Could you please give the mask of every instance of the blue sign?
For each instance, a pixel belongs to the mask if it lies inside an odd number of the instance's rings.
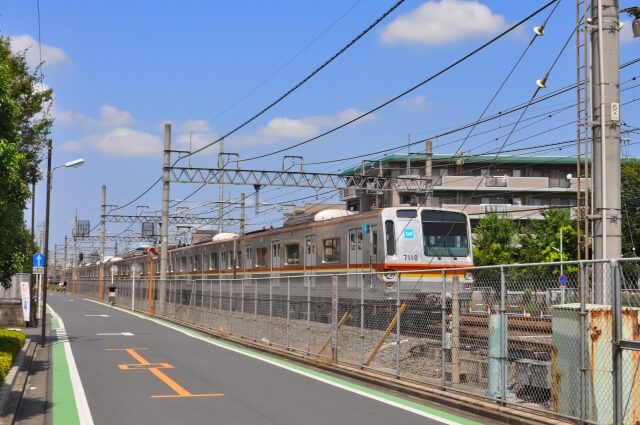
[[[413,229],[405,229],[404,232],[404,238],[407,239],[413,239],[414,237],[414,233]]]
[[[363,224],[362,229],[362,233],[365,235],[369,233],[369,228],[370,228],[369,224]]]
[[[37,253],[33,255],[33,261],[32,263],[33,267],[44,267],[45,262],[45,258],[44,254],[41,253]]]
[[[567,285],[568,279],[566,275],[562,274],[558,277],[558,279],[559,283],[561,287],[565,287]]]

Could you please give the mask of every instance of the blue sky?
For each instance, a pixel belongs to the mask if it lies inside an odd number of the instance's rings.
[[[388,0],[306,1],[123,1],[97,2],[40,0],[44,84],[54,89],[54,166],[81,156],[87,161],[82,168],[56,170],[53,183],[51,243],[61,243],[65,234],[70,234],[76,208],[79,218],[98,224],[101,184],[107,184],[107,204],[122,205],[132,200],[161,175],[162,124],[172,122],[174,148],[200,147],[229,131],[284,93],[356,36],[396,2]],[[241,159],[276,150],[316,135],[382,103],[453,62],[540,7],[545,1],[408,0],[339,58],[263,116],[225,140],[225,150],[239,153]],[[423,139],[477,119],[533,35],[532,28],[547,19],[549,8],[503,39],[457,67],[365,119],[286,154],[303,155],[306,163],[325,161],[372,152]],[[575,50],[573,40],[562,54],[561,49],[575,23],[575,2],[563,0],[549,19],[543,37],[538,37],[487,114],[527,101],[557,55],[561,56],[542,95],[575,82]],[[575,95],[572,91],[531,107],[509,142],[510,149],[575,139]],[[17,52],[31,46],[27,55],[32,64],[37,61],[38,14],[36,0],[6,0],[0,8],[0,33],[11,38]],[[478,127],[461,149],[477,155],[500,148],[517,114]],[[640,72],[640,63],[621,70],[622,96],[622,120],[631,127],[639,126],[636,77]],[[314,195],[315,191],[265,188],[261,196],[262,202],[283,203]],[[626,25],[621,34],[621,63],[638,57],[638,42],[631,39],[629,19],[625,14]],[[262,215],[249,214],[250,230],[278,222],[282,213],[266,205]],[[119,213],[135,215],[137,205],[161,208],[161,185]],[[466,132],[434,139],[434,153],[453,154]],[[179,206],[188,207],[218,199],[217,186],[208,186]],[[281,154],[241,164],[243,168],[280,169]],[[214,166],[217,162],[216,147],[193,156],[193,166]],[[360,159],[305,167],[313,171],[334,172],[359,163]],[[520,151],[513,154],[574,155],[575,145],[565,145],[565,149]],[[44,221],[44,183],[36,191],[36,222]],[[174,184],[171,199],[183,199],[198,186]],[[252,187],[225,187],[225,195],[235,199],[240,192],[253,193]],[[632,133],[623,152],[636,156],[638,136]],[[329,194],[308,198],[306,202],[337,201],[337,196]],[[191,211],[215,217],[211,204]],[[109,234],[122,232],[128,227],[109,223]],[[621,8],[633,5],[630,1],[621,1]]]

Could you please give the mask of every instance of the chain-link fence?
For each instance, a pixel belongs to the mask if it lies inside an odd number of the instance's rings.
[[[553,413],[591,423],[636,424],[640,416],[640,352],[633,347],[640,343],[640,261],[607,262],[591,261],[416,271],[395,274],[367,273],[336,274],[208,279],[196,276],[164,281],[124,278],[113,279],[117,287],[117,304],[140,311],[163,316],[212,331],[291,351],[325,362],[334,362],[353,366],[410,381],[485,397],[499,402]],[[85,280],[74,283],[78,293],[100,298],[97,280]],[[102,286],[102,299],[106,301],[109,279]]]

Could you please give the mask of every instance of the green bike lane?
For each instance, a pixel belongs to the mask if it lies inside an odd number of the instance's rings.
[[[490,422],[472,416],[429,405],[385,390],[379,389],[221,340],[179,325],[67,295],[53,296],[51,328],[59,340],[52,344],[53,379],[52,390],[52,425],[62,425],[115,423],[106,404],[117,406],[120,423],[171,423],[179,418],[184,423],[266,424],[365,423],[369,425],[380,423],[471,425]],[[108,358],[90,360],[91,367],[86,367],[86,345],[91,335],[113,335],[95,331],[108,330],[103,326],[87,331],[87,316],[110,316],[99,323],[110,323],[111,330],[134,329],[140,332],[128,338],[119,338],[114,346],[121,350],[126,349],[125,345],[149,348],[149,352],[161,352],[165,357],[161,359],[172,365],[155,385],[191,395],[186,388],[208,385],[225,394],[218,399],[211,398],[206,404],[186,397],[183,403],[171,401],[169,410],[157,399],[168,395],[141,397],[139,393],[149,389],[148,383],[138,388],[134,381],[120,382],[107,374],[118,374]],[[162,349],[163,344],[184,348],[175,356],[170,358],[171,349]],[[127,409],[147,409],[150,414],[127,413]],[[98,363],[115,370],[96,372]],[[75,365],[74,350],[78,352],[79,366]],[[176,373],[193,366],[191,373]],[[117,397],[128,391],[132,392],[128,397]],[[84,393],[82,381],[86,381],[87,394]],[[211,415],[218,417],[221,421],[213,421]],[[83,330],[75,334],[79,324]],[[94,357],[98,351],[94,348],[91,353]],[[166,413],[153,415],[155,410]]]

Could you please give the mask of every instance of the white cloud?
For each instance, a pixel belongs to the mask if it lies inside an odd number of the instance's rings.
[[[493,14],[490,8],[478,1],[470,0],[442,0],[438,1],[428,1],[412,12],[402,15],[392,22],[381,31],[381,41],[388,44],[405,43],[435,45],[457,41],[472,37],[493,34],[505,27],[505,21],[502,16]]]
[[[96,149],[104,153],[120,156],[140,156],[159,155],[162,151],[162,144],[160,138],[156,135],[124,127],[120,127],[111,130],[104,134],[95,136],[89,138]]]
[[[427,101],[425,95],[416,95],[415,97],[409,98],[405,98],[400,101],[400,105],[412,110],[419,111],[427,111],[431,109],[431,103]]]
[[[271,119],[266,125],[261,127],[253,134],[239,139],[238,144],[246,146],[265,145],[273,144],[281,141],[292,140],[304,140],[319,135],[321,132],[349,121],[361,115],[363,112],[355,108],[349,108],[338,112],[334,115],[330,116],[322,116],[318,115],[299,118],[279,117]],[[359,120],[363,122],[373,119],[373,114]]]
[[[20,35],[10,36],[11,44],[11,50],[15,53],[20,54],[25,53],[25,58],[28,65],[32,68],[37,67],[40,62],[40,53],[38,50],[38,41],[28,34],[22,34]],[[65,64],[70,62],[67,54],[63,49],[56,47],[43,44],[41,46],[42,61],[47,65]]]
[[[57,125],[58,124],[74,127],[84,127],[89,128],[96,127],[98,123],[97,119],[90,117],[78,112],[68,111],[61,111],[55,110],[54,115],[55,120]]]
[[[134,121],[132,116],[129,112],[117,109],[117,108],[111,105],[106,104],[101,107],[100,114],[100,126],[108,128],[113,127],[124,126],[132,124]]]
[[[189,120],[177,126],[177,128],[180,133],[175,140],[179,150],[190,150],[194,151],[205,146],[218,139],[219,136],[210,130],[208,122],[205,120]],[[210,153],[217,152],[218,149],[212,148],[210,149],[203,152],[205,153]]]
[[[67,152],[73,152],[73,153],[81,151],[84,147],[84,143],[73,141],[69,141],[71,142],[66,142],[61,145],[61,150]]]

